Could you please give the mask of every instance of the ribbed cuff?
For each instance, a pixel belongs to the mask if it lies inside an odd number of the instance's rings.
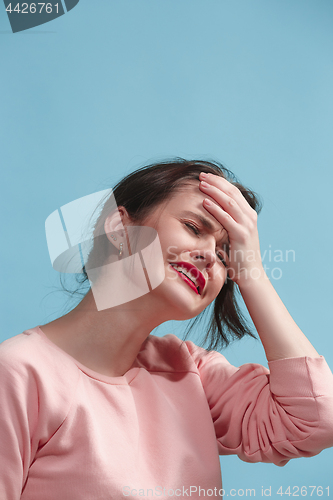
[[[315,397],[327,395],[333,396],[333,375],[323,356],[318,357],[302,357],[286,358],[272,361],[268,363],[270,371],[270,386],[271,392],[277,396],[290,397]]]

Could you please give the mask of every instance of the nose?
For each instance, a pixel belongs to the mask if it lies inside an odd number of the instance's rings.
[[[212,249],[204,248],[206,249],[199,250],[195,250],[191,252],[190,253],[190,257],[192,261],[197,263],[201,262],[202,267],[205,268],[210,269],[215,263],[217,259],[216,252],[211,250]]]

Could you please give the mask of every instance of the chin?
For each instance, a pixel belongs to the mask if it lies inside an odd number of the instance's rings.
[[[189,288],[189,290],[183,289],[181,284],[175,283],[176,286],[170,286],[164,283],[160,288],[164,288],[160,290],[166,308],[170,308],[170,320],[188,320],[194,318],[204,310],[208,305],[206,300],[202,299],[202,297],[197,295]]]

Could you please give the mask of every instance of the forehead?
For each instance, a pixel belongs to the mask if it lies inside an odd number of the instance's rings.
[[[203,207],[202,202],[207,196],[199,190],[199,181],[189,180],[186,183],[179,186],[166,202],[164,206],[165,211],[169,213],[173,213],[180,210],[186,210],[190,208],[198,210],[203,213],[209,218],[214,219]]]
[[[189,180],[185,184],[181,185],[163,205],[161,215],[165,215],[175,217],[193,218],[195,216],[200,219],[200,221],[205,228],[211,232],[218,232],[221,238],[226,232],[222,225],[204,208],[202,203],[205,198],[211,198],[200,191],[199,186],[199,181]]]

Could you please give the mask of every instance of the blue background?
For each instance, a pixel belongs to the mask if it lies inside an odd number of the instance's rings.
[[[260,194],[264,204],[259,223],[262,253],[266,251],[264,262],[269,268],[280,267],[283,277],[271,280],[296,322],[333,367],[332,334],[332,217],[333,28],[333,3],[327,0],[101,0],[97,2],[82,0],[73,10],[54,21],[24,32],[12,34],[4,6],[0,6],[1,82],[0,104],[1,180],[1,341],[28,328],[51,321],[63,313],[68,298],[59,290],[59,275],[51,268],[44,232],[45,219],[51,212],[70,201],[113,185],[123,176],[146,163],[172,156],[221,160],[240,180]],[[234,457],[221,457],[224,488],[256,488],[256,497],[261,496],[261,488],[271,488],[271,498],[283,498],[275,493],[280,486],[333,486],[332,471],[333,453],[331,448],[314,458],[291,461],[282,469],[269,464],[247,464]],[[224,353],[234,365],[250,362],[266,363],[261,343],[248,339],[230,346]],[[276,262],[268,257],[268,250],[295,251],[295,261]],[[159,329],[159,335],[169,332],[182,336],[182,324],[171,322]],[[196,340],[201,332],[197,330],[191,338]]]

